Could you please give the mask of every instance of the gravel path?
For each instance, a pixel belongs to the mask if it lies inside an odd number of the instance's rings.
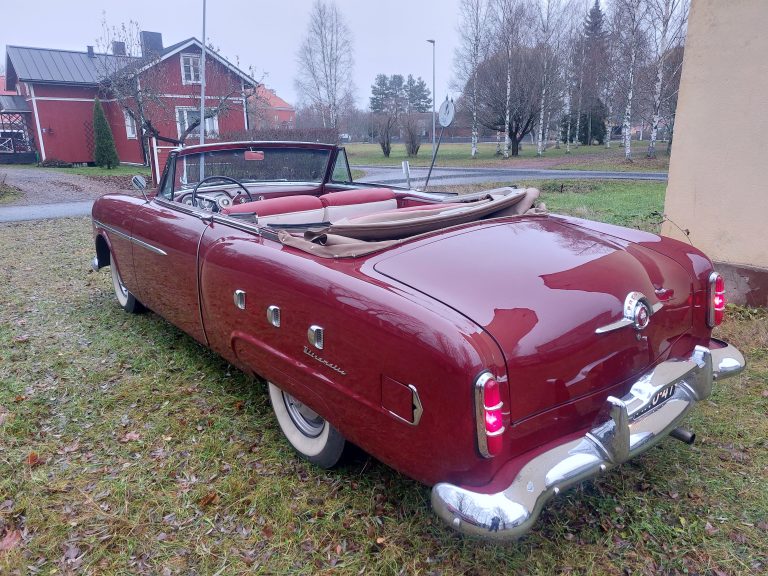
[[[106,193],[124,191],[132,192],[129,176],[86,176],[68,173],[65,171],[46,168],[0,166],[0,181],[5,177],[5,182],[20,189],[24,194],[10,203],[1,204],[4,206],[24,206],[44,204],[65,203],[93,200]]]

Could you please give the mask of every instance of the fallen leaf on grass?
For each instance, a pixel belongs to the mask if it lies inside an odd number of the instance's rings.
[[[263,535],[266,539],[270,539],[272,538],[274,534],[273,530],[269,525],[265,525],[262,529],[261,531]]]
[[[215,503],[219,500],[219,495],[215,492],[210,492],[204,496],[199,502],[200,506],[205,507]]]
[[[704,529],[707,534],[711,536],[720,531],[709,522],[707,522],[704,527]]]
[[[9,416],[9,413],[7,412],[0,412],[0,426],[4,425],[6,422]]]
[[[140,439],[140,435],[138,432],[133,431],[126,433],[121,439],[120,437],[120,442],[125,443],[133,441],[137,441]]]
[[[22,395],[19,395],[14,398],[14,402],[19,403],[25,400],[26,398],[26,397]]]
[[[26,461],[29,466],[32,467],[42,464],[42,462],[39,456],[36,452],[32,451],[34,452],[30,452],[26,458]]]
[[[6,552],[11,550],[21,542],[21,532],[18,530],[9,530],[1,540],[0,538],[0,552]]]
[[[384,544],[385,540],[385,537],[378,537],[376,540],[376,544],[380,544],[378,545]]]
[[[27,335],[20,335],[14,337],[14,341],[18,343],[25,343],[29,341],[29,336]]]
[[[244,403],[243,401],[237,401],[235,404],[235,410],[239,412],[240,411],[243,409]]]

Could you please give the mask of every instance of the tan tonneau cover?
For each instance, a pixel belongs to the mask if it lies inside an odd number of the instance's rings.
[[[539,195],[539,190],[534,188],[520,189],[505,187],[486,191],[480,195],[473,195],[473,200],[461,206],[439,207],[416,211],[389,211],[347,220],[341,220],[321,230],[307,231],[300,237],[283,230],[277,234],[282,243],[322,257],[333,258],[355,257],[381,250],[422,234],[486,218],[520,215],[528,212]]]

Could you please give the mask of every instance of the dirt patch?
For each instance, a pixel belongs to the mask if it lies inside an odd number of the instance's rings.
[[[0,168],[0,181],[5,180],[6,184],[17,189],[21,192],[3,205],[31,205],[94,200],[105,193],[116,192],[124,192],[133,193],[129,176],[86,176],[68,173],[62,170],[44,168],[22,167],[9,167]]]

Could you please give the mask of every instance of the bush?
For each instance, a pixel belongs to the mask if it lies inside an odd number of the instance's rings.
[[[113,135],[104,113],[100,100],[97,97],[94,102],[93,122],[95,146],[94,147],[94,162],[97,166],[111,169],[119,164],[119,158],[115,147]]]
[[[54,158],[49,158],[38,164],[42,167],[55,168],[72,168],[73,164],[69,162],[64,161]]]

